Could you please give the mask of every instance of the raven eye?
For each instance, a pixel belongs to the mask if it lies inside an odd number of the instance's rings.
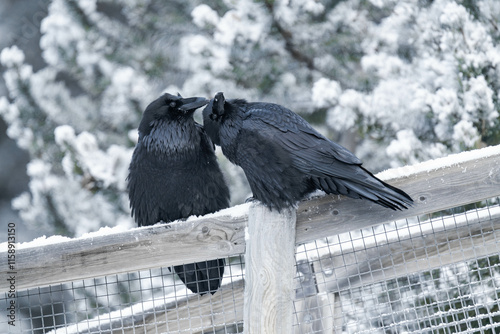
[[[170,104],[170,108],[171,106],[172,108],[176,107],[176,103],[174,102],[170,102],[169,106]]]

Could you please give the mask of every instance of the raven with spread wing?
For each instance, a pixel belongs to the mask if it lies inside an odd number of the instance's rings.
[[[198,97],[186,98],[165,93],[146,108],[138,129],[139,137],[129,169],[128,184],[129,197],[132,214],[139,226],[152,225],[162,221],[167,222],[187,218],[192,215],[202,215],[220,210],[229,206],[229,190],[217,163],[213,144],[201,126],[193,120],[193,112],[208,103],[207,99]],[[174,266],[174,270],[190,290],[198,294],[215,293],[220,286],[225,264],[223,258],[197,263]]]
[[[331,141],[313,129],[311,125],[297,114],[282,106],[270,103],[250,103],[241,99],[225,100],[223,93],[217,93],[203,111],[204,128],[215,144],[221,146],[224,154],[229,160],[243,169],[249,182],[254,197],[270,208],[280,210],[289,206],[293,206],[306,195],[318,189],[330,194],[339,194],[358,199],[366,199],[393,210],[407,209],[414,201],[403,191],[380,180],[362,166],[362,162],[347,149]]]

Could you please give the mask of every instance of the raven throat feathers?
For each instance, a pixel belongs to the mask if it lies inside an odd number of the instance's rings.
[[[161,122],[157,122],[155,126],[153,126],[149,134],[140,137],[142,144],[146,147],[147,151],[160,153],[169,154],[199,150],[200,135],[193,123],[193,124],[172,123],[163,121]]]

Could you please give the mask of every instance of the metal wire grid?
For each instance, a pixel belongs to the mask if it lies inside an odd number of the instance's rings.
[[[323,239],[297,247],[297,265],[294,333],[500,333],[500,238],[488,219],[500,211],[500,198],[495,198],[475,206],[469,206],[347,233]],[[17,327],[8,326],[5,315],[0,318],[0,332],[23,333],[46,333],[57,328],[57,333],[149,333],[164,332],[243,333],[242,310],[244,263],[243,256],[228,258],[224,283],[233,283],[233,290],[202,297],[192,296],[167,268],[152,269],[133,273],[113,275],[64,284],[26,290],[17,292]],[[475,250],[487,237],[497,250],[486,256],[477,256]],[[6,293],[0,300],[0,308],[5,311],[8,301]],[[432,268],[427,270],[414,270],[423,261]],[[469,232],[461,236],[457,228],[464,229]],[[462,262],[460,254],[471,259]],[[478,222],[482,224],[480,228],[474,228]],[[412,250],[405,248],[408,244],[412,245]]]
[[[498,220],[490,220],[492,216],[500,217],[500,198],[493,198],[478,205],[474,204],[441,212],[347,233],[300,246],[297,250],[297,298],[295,302],[295,333],[500,333],[500,235],[498,231]],[[488,243],[491,255],[477,256],[476,251]],[[427,270],[415,270],[420,262],[431,268]],[[462,257],[471,260],[461,261]]]
[[[157,333],[175,328],[175,333],[190,332],[202,324],[205,328],[204,333],[220,333],[222,323],[222,333],[242,333],[242,324],[225,319],[241,318],[241,315],[234,316],[236,296],[229,294],[207,295],[200,297],[189,292],[178,278],[167,268],[158,268],[132,273],[119,274],[39,288],[17,291],[17,314],[16,327],[8,326],[5,315],[0,319],[0,332],[19,333],[91,333]],[[226,258],[225,274],[223,284],[241,281],[243,277],[243,256]],[[1,310],[7,310],[7,293],[0,300]],[[209,299],[210,308],[203,307],[198,302],[202,299]],[[213,329],[207,329],[207,321],[214,324]],[[215,310],[222,308],[223,312]]]

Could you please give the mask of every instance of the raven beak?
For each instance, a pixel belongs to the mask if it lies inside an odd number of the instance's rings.
[[[189,98],[182,98],[181,100],[182,104],[179,108],[180,110],[185,111],[191,111],[208,104],[209,100],[205,98],[201,97],[193,97]]]

